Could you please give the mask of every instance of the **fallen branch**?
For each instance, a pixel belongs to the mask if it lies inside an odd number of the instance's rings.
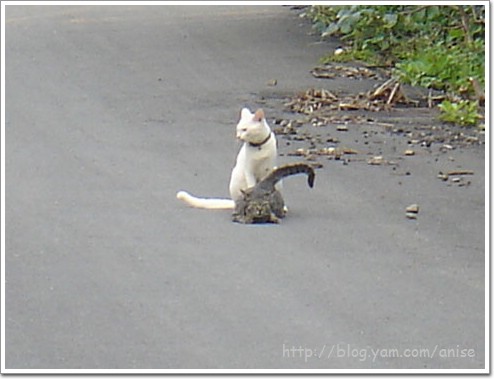
[[[474,175],[474,172],[470,170],[454,170],[446,173],[446,175],[451,176],[472,175]]]
[[[400,86],[400,83],[396,83],[393,88],[386,103],[388,105],[390,105],[396,93]]]

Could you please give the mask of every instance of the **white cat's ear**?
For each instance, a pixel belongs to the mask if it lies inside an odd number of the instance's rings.
[[[252,117],[252,114],[248,108],[244,108],[241,110],[240,117],[242,119],[246,119],[244,118]]]
[[[261,109],[259,109],[255,112],[254,117],[254,121],[260,122],[261,121],[265,118],[264,111]]]

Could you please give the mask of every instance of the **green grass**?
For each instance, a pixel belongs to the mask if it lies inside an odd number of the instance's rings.
[[[401,5],[393,6],[345,5],[343,6],[313,6],[308,13],[313,22],[314,28],[318,30],[324,38],[334,36],[340,38],[347,46],[342,54],[330,54],[322,59],[323,63],[359,60],[372,65],[379,65],[391,68],[393,74],[400,82],[443,91],[448,99],[440,107],[442,120],[462,125],[477,125],[479,118],[479,96],[472,83],[477,82],[482,88],[485,84],[485,6],[471,5]]]

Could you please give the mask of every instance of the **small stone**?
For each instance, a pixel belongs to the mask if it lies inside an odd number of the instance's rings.
[[[407,205],[406,210],[407,214],[410,213],[414,214],[418,214],[419,210],[419,206],[416,204],[412,204],[408,206]]]
[[[442,180],[445,181],[447,181],[449,177],[448,175],[441,172],[440,171],[437,177]]]
[[[343,54],[344,53],[344,49],[340,48],[338,48],[334,51],[334,55],[338,56],[339,55]]]
[[[417,215],[416,213],[408,212],[407,211],[406,216],[409,219],[417,219]]]
[[[451,182],[455,183],[459,183],[461,180],[461,178],[459,177],[453,177],[452,179],[451,177]]]
[[[338,125],[336,128],[337,131],[348,131],[348,126],[346,125]]]
[[[275,79],[271,79],[273,80],[269,80],[267,83],[268,86],[276,86],[277,84],[277,80]]]
[[[382,165],[384,163],[384,159],[383,156],[375,156],[369,159],[368,159],[367,163],[370,165]]]
[[[405,150],[404,154],[407,156],[411,156],[415,155],[415,151],[411,149],[406,149],[408,150]]]

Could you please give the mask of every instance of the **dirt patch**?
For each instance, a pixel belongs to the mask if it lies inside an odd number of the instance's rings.
[[[392,167],[394,172],[399,172],[405,160],[420,157],[445,157],[453,162],[452,153],[461,149],[484,148],[485,140],[484,129],[460,127],[444,123],[438,120],[439,111],[432,106],[444,97],[440,94],[431,92],[424,89],[402,86],[383,72],[359,67],[325,66],[316,68],[311,71],[320,85],[295,94],[278,94],[274,91],[264,93],[260,105],[270,109],[270,125],[278,137],[280,156],[295,157],[312,163],[316,168],[322,168],[331,161],[340,162],[346,165],[352,163],[374,166]],[[452,185],[464,186],[469,184],[464,175],[445,175],[438,169],[438,178]],[[332,79],[337,77],[353,83],[347,87],[358,90],[351,92],[340,90],[332,90]],[[405,170],[402,175],[411,174]]]

